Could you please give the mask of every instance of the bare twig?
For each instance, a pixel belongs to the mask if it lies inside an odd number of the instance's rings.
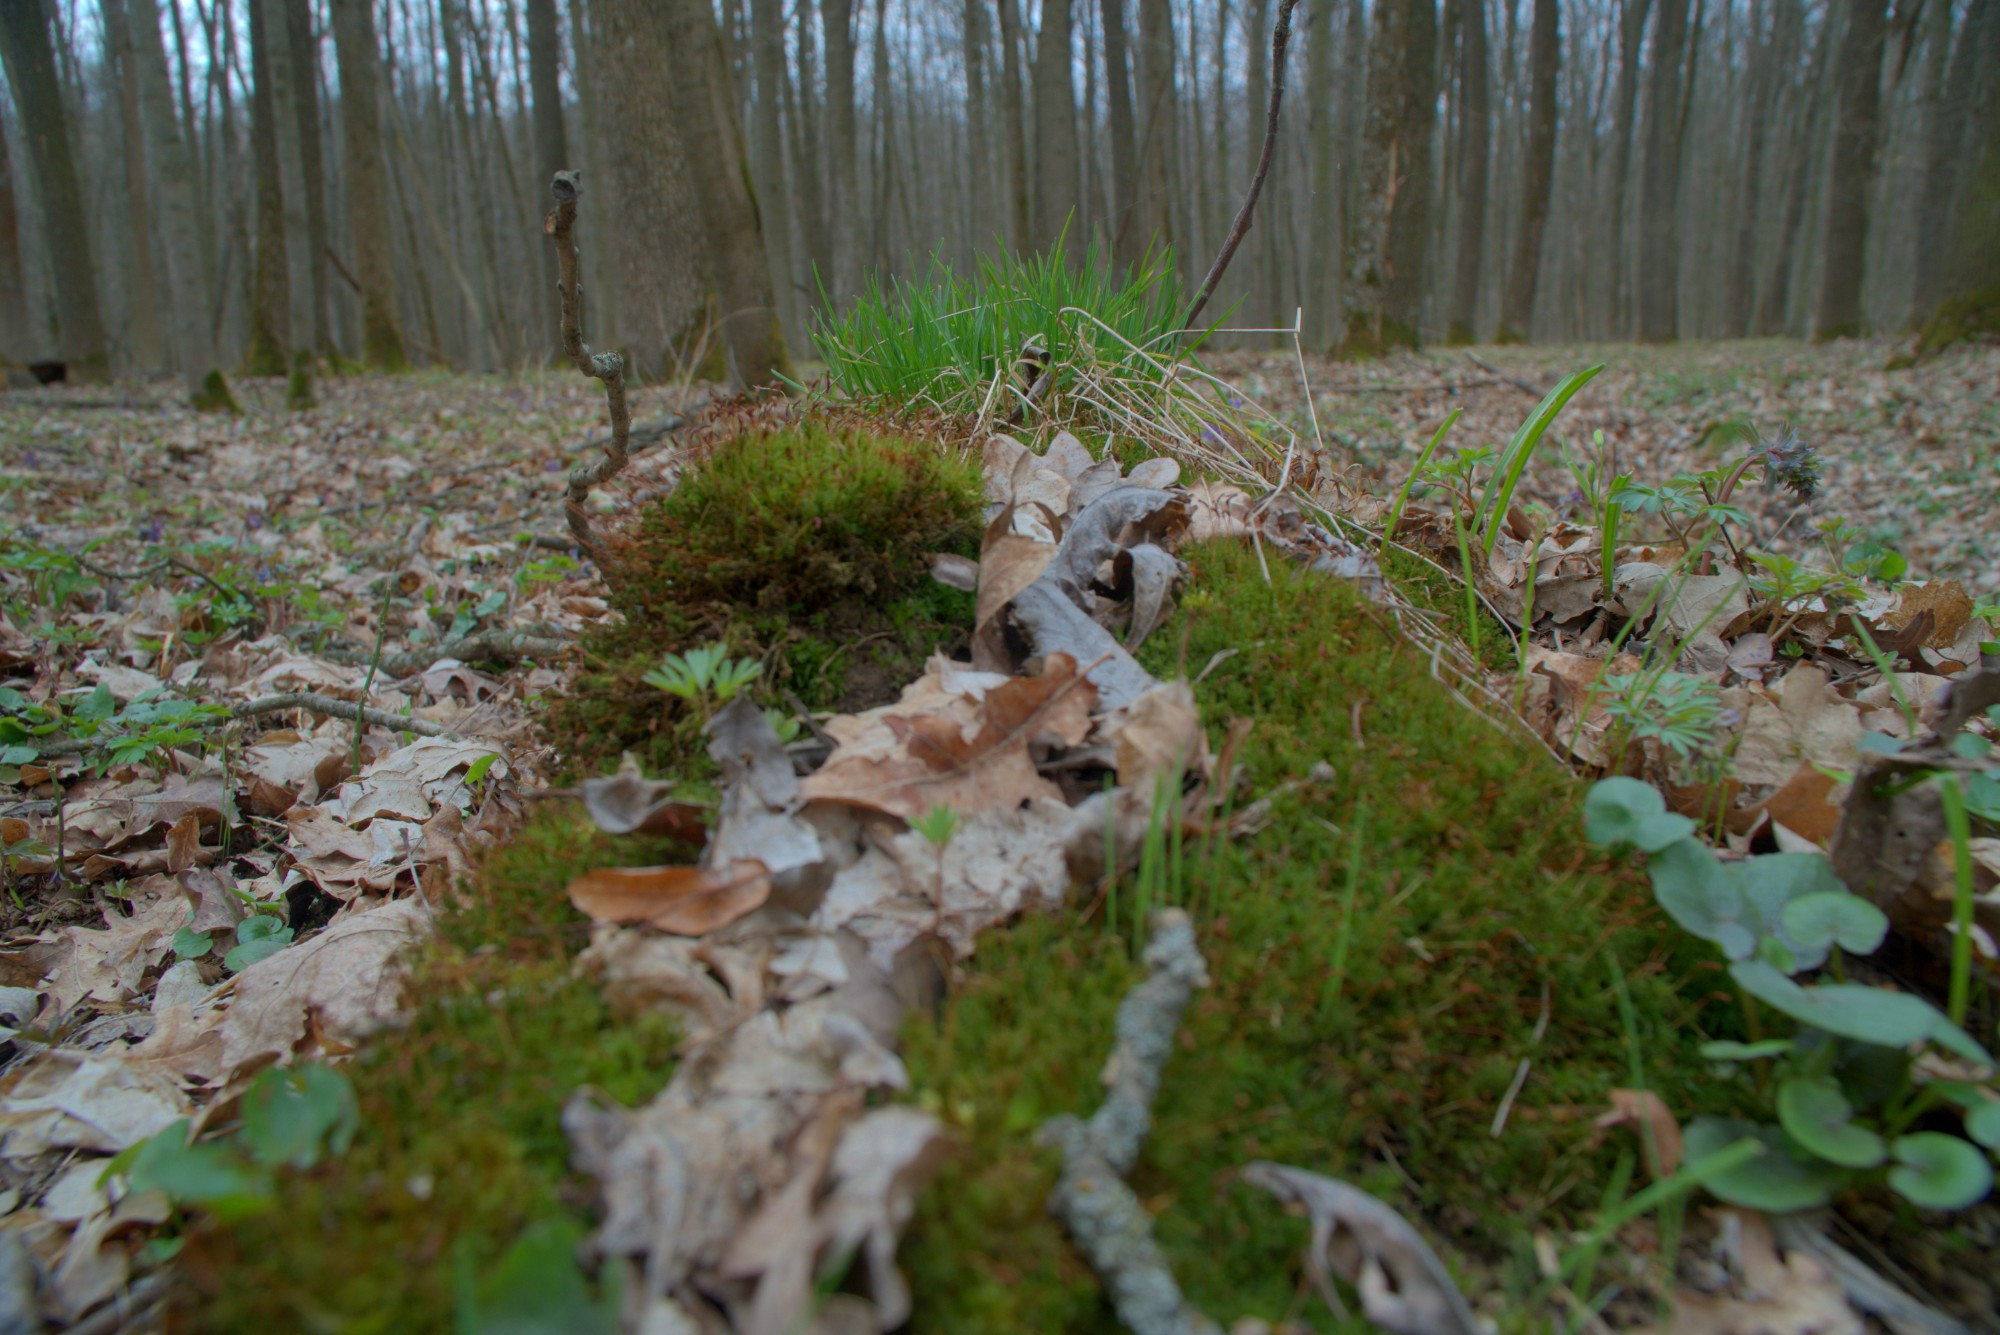
[[[1546,396],[1547,391],[1525,380],[1510,375],[1499,368],[1470,352],[1465,352],[1466,359],[1498,380],[1518,389],[1522,392],[1539,401]]]
[[[309,692],[294,692],[263,697],[231,706],[230,717],[239,719],[292,709],[301,709],[329,716],[416,734],[425,737],[455,736],[452,730],[436,723]],[[38,758],[56,758],[84,754],[99,748],[103,744],[95,739],[73,739],[37,745]]]
[[[613,434],[602,459],[593,464],[580,466],[570,475],[564,506],[566,520],[579,545],[595,558],[600,555],[592,538],[585,505],[590,489],[611,479],[624,469],[629,458],[630,414],[626,399],[623,358],[617,352],[593,353],[583,338],[578,254],[573,232],[581,190],[578,171],[566,170],[555,172],[550,188],[558,204],[545,218],[544,231],[555,243],[558,261],[561,333],[565,352],[580,373],[604,383]]]
[[[1291,15],[1298,0],[1281,0],[1271,47],[1271,77],[1266,133],[1258,166],[1245,198],[1226,239],[1182,323],[1191,327],[1207,303],[1251,224],[1254,209],[1273,159],[1284,86],[1285,61],[1290,35]]]

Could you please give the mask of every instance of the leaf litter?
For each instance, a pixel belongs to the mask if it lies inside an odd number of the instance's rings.
[[[305,418],[208,422],[138,399],[106,421],[70,422],[48,405],[6,406],[10,436],[53,443],[27,452],[8,504],[45,517],[28,544],[130,569],[157,551],[168,519],[185,521],[193,560],[66,591],[28,560],[8,563],[0,659],[24,701],[202,699],[226,705],[277,692],[323,695],[407,722],[247,712],[221,756],[170,732],[140,766],[38,749],[1,796],[11,875],[63,878],[6,942],[7,983],[43,1001],[21,1023],[0,1156],[19,1173],[59,1149],[111,1152],[274,1056],[345,1052],[395,1015],[397,956],[425,935],[433,899],[546,779],[523,704],[562,683],[562,640],[605,612],[587,573],[537,555],[550,483],[522,468],[596,413],[574,382],[529,382],[527,415],[481,422],[480,397],[378,384]],[[974,664],[937,660],[895,705],[826,723],[834,752],[803,780],[761,714],[725,709],[709,728],[725,791],[702,865],[586,876],[571,895],[598,924],[583,962],[625,1006],[669,1005],[689,1019],[687,1059],[653,1105],[628,1113],[577,1094],[564,1117],[581,1164],[605,1182],[605,1221],[592,1246],[631,1264],[645,1310],[670,1328],[790,1329],[823,1265],[862,1249],[877,1329],[908,1313],[892,1253],[914,1192],[950,1146],[936,1118],[866,1098],[908,1085],[892,1047],[898,1016],[981,930],[1102,871],[1107,828],[1117,858],[1134,857],[1162,794],[1190,819],[1216,780],[1186,684],[1153,682],[1129,655],[1171,608],[1182,542],[1231,535],[1382,590],[1374,560],[1337,535],[1344,520],[1376,517],[1353,463],[1307,459],[1296,499],[1245,476],[1178,487],[1181,465],[1162,456],[1124,473],[1060,432],[1042,455],[1003,435],[986,445],[988,527],[979,562]],[[1482,603],[1523,630],[1524,670],[1486,681],[1481,707],[1512,696],[1523,720],[1585,770],[1633,765],[1676,792],[1676,756],[1650,741],[1614,755],[1599,690],[1657,637],[1718,693],[1733,745],[1729,841],[1824,846],[1833,836],[1867,732],[1935,746],[1953,732],[1951,678],[1975,673],[1986,625],[1963,586],[1937,580],[1849,603],[1757,601],[1728,573],[1686,575],[1687,549],[1621,548],[1607,584],[1600,535],[1572,520],[1535,530],[1510,514],[1475,578]],[[77,1314],[116,1290],[129,1272],[103,1245],[115,1204],[86,1215],[47,1186],[21,1230],[60,1277],[56,1307]],[[167,964],[183,924],[228,934],[223,887],[244,907],[321,896],[332,922],[225,980],[208,957]],[[628,773],[584,792],[604,829],[692,831],[703,811]],[[169,462],[150,517],[104,512],[81,479],[152,452]],[[1332,1238],[1343,1216],[1302,1170],[1258,1166]],[[1987,590],[1976,534],[1912,553]],[[1859,624],[1910,669],[1886,677],[1853,646]],[[1394,1227],[1349,1220],[1374,1266],[1397,1245]],[[661,451],[622,481],[631,490],[672,483],[676,465]],[[1652,624],[1636,646],[1590,634],[1608,613]],[[940,847],[908,826],[940,804],[961,817]],[[1901,895],[1937,899],[1936,839]],[[1673,1329],[1738,1329],[1687,1297]],[[1413,546],[1443,550],[1435,512],[1417,506]],[[251,566],[272,595],[223,606]],[[1420,393],[1372,401],[1412,421],[1427,409]],[[1824,1273],[1794,1249],[1803,1289],[1824,1295]],[[1787,1289],[1766,1267],[1748,1289],[1755,1304]],[[80,882],[103,928],[73,925]],[[1760,390],[1749,408],[1791,407],[1797,394]],[[442,439],[467,466],[429,473]],[[1758,1329],[1836,1329],[1795,1314]],[[1614,427],[1641,435],[1657,419],[1629,411]],[[1837,412],[1829,376],[1807,411]],[[1669,462],[1689,444],[1638,441]],[[1835,463],[1836,488],[1870,476]],[[434,423],[433,440],[384,423]],[[426,500],[437,512],[396,532]]]

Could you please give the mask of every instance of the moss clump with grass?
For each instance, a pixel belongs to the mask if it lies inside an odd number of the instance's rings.
[[[666,654],[717,641],[764,665],[755,691],[777,703],[788,690],[812,707],[851,709],[890,700],[933,650],[967,638],[971,629],[972,597],[929,580],[930,553],[976,551],[981,485],[977,461],[921,441],[808,425],[737,437],[691,468],[677,489],[613,535],[606,561],[612,603],[623,619],[585,638],[585,668],[568,696],[551,704],[547,726],[579,769],[594,771],[630,749],[661,771],[701,766],[698,711],[642,681]]]
[[[1519,649],[1513,629],[1504,624],[1478,599],[1467,600],[1464,578],[1455,578],[1437,563],[1403,548],[1386,546],[1379,557],[1384,577],[1411,603],[1438,616],[1448,634],[1475,651],[1480,664],[1493,671],[1511,671],[1519,664]],[[1473,559],[1478,560],[1478,538],[1468,534],[1468,544]],[[1440,559],[1456,560],[1457,552],[1446,552]]]
[[[346,1070],[362,1114],[357,1138],[345,1154],[311,1172],[284,1174],[274,1207],[240,1222],[206,1219],[194,1226],[183,1254],[188,1278],[173,1324],[177,1330],[264,1335],[279,1331],[449,1332],[455,1328],[456,1289],[487,1273],[528,1228],[557,1221],[589,1221],[596,1186],[572,1173],[559,1111],[571,1091],[586,1084],[629,1106],[651,1097],[671,1075],[676,1034],[662,1017],[614,1017],[595,984],[574,974],[570,962],[588,927],[564,894],[569,878],[589,868],[686,858],[690,850],[600,834],[574,808],[545,809],[510,845],[490,855],[457,903],[439,913],[439,938],[414,965],[407,1025],[374,1039]]]
[[[1620,1147],[1595,1145],[1590,1123],[1613,1087],[1645,1083],[1685,1116],[1709,1103],[1696,1046],[1708,1002],[1698,944],[1668,928],[1639,877],[1609,869],[1581,840],[1580,786],[1543,754],[1464,709],[1349,587],[1275,566],[1267,586],[1250,551],[1212,545],[1197,550],[1182,634],[1157,636],[1147,665],[1160,675],[1235,649],[1197,689],[1212,732],[1234,716],[1255,720],[1238,760],[1270,807],[1269,825],[1250,838],[1188,843],[1177,882],[1194,916],[1214,984],[1192,1003],[1132,1185],[1154,1211],[1158,1236],[1190,1296],[1214,1316],[1332,1320],[1300,1295],[1297,1266],[1306,1231],[1268,1199],[1231,1182],[1230,1170],[1266,1157],[1358,1182],[1422,1221],[1470,1273],[1467,1288],[1517,1297],[1533,1284],[1532,1230],[1564,1228],[1595,1209]],[[1134,894],[1122,886],[1113,924],[1105,907],[1034,918],[981,942],[964,985],[938,1018],[912,1021],[904,1049],[918,1096],[959,1125],[967,1151],[923,1202],[904,1254],[917,1291],[916,1331],[1116,1330],[1102,1292],[1045,1208],[1058,1163],[1034,1138],[1050,1114],[1095,1109],[1116,1006],[1133,979]],[[1523,1058],[1533,1063],[1498,1137],[1490,1129]]]

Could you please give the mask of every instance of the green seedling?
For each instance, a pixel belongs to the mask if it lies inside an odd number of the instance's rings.
[[[727,645],[719,642],[677,654],[669,654],[663,659],[659,668],[645,674],[644,682],[692,703],[711,695],[718,705],[729,701],[762,672],[762,664],[754,660],[729,658]]]

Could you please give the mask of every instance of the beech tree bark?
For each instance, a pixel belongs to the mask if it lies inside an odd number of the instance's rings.
[[[962,9],[962,58],[966,82],[966,156],[968,215],[968,242],[975,250],[986,245],[991,238],[991,158],[989,132],[990,116],[986,86],[987,40],[987,12],[984,0],[965,0]]]
[[[794,272],[794,213],[784,150],[782,92],[788,77],[782,0],[751,0],[751,44],[756,88],[753,123],[759,197],[770,211],[763,230],[770,291],[781,327],[797,328],[792,312]]]
[[[102,381],[110,375],[106,339],[96,285],[96,272],[81,190],[68,135],[68,121],[57,79],[45,0],[7,0],[0,4],[0,53],[30,155],[56,287],[59,347],[70,378],[80,382]]]
[[[1054,245],[1077,208],[1079,151],[1073,73],[1071,0],[1042,0],[1034,78],[1035,89],[1034,248],[1042,251]]]
[[[1838,90],[1821,277],[1812,333],[1815,342],[1865,333],[1861,301],[1868,230],[1869,200],[1874,181],[1877,151],[1880,85],[1887,0],[1849,0],[1847,21],[1838,59]]]
[[[1378,0],[1369,50],[1366,122],[1360,166],[1358,207],[1349,233],[1346,331],[1340,354],[1350,357],[1376,356],[1391,348],[1420,346],[1419,328],[1430,227],[1431,197],[1431,141],[1434,129],[1436,16],[1433,0]]]
[[[123,0],[101,0],[100,11],[105,24],[108,53],[116,58],[121,129],[123,133],[124,203],[130,228],[133,257],[132,283],[128,298],[127,356],[133,366],[148,372],[166,368],[166,359],[154,251],[156,238],[153,229],[144,148],[145,141],[137,75]]]
[[[538,182],[550,179],[556,171],[578,166],[569,161],[560,79],[561,47],[554,0],[526,0],[525,9],[532,115],[534,169],[530,178]],[[556,262],[550,247],[540,246],[541,298],[531,305],[540,325],[530,345],[553,350],[559,311]]]
[[[35,350],[29,326],[29,306],[21,255],[16,185],[7,136],[0,132],[0,361],[15,363],[30,360]]]
[[[1310,163],[1309,195],[1312,224],[1308,232],[1307,281],[1302,301],[1313,346],[1325,348],[1335,335],[1338,294],[1337,272],[1345,210],[1340,187],[1340,132],[1342,121],[1335,71],[1338,17],[1334,0],[1309,0],[1304,19],[1307,26],[1307,101]]]
[[[1485,249],[1491,104],[1484,0],[1453,0],[1459,15],[1460,138],[1458,184],[1460,209],[1455,270],[1445,340],[1448,345],[1474,343],[1479,290]]]
[[[704,227],[721,310],[721,330],[728,352],[732,382],[740,387],[765,385],[792,372],[773,294],[762,223],[737,122],[720,33],[707,0],[667,0],[668,44],[673,56],[671,94],[693,173],[691,181]]]
[[[249,340],[243,363],[243,373],[254,376],[285,375],[289,361],[290,288],[284,217],[285,213],[277,127],[279,104],[273,89],[273,62],[284,54],[274,52],[266,0],[248,0],[252,78],[251,127],[253,171],[256,193]]]
[[[1506,274],[1499,341],[1525,341],[1532,316],[1541,264],[1542,237],[1552,188],[1557,122],[1557,84],[1560,62],[1559,8],[1556,0],[1536,0],[1529,45],[1531,92],[1528,139],[1524,163],[1520,220],[1513,260]]]
[[[1687,33],[1688,0],[1659,0],[1650,59],[1646,146],[1639,216],[1640,264],[1638,291],[1638,337],[1645,342],[1670,342],[1678,335],[1678,218],[1681,153],[1683,58]]]
[[[329,0],[339,70],[341,114],[346,146],[345,177],[352,270],[359,287],[362,305],[362,359],[368,365],[388,371],[404,371],[409,365],[397,304],[377,88],[379,53],[373,18],[373,0]]]
[[[1024,128],[1024,102],[1021,53],[1022,29],[1018,0],[997,0],[1002,58],[1001,131],[1006,161],[1008,240],[1011,247],[1023,251],[1031,246],[1030,180]]]
[[[1145,247],[1138,219],[1138,197],[1140,193],[1139,156],[1132,98],[1128,34],[1125,0],[1100,0],[1108,129],[1110,142],[1112,215],[1109,228],[1115,262],[1123,268],[1137,263]]]
[[[856,121],[855,69],[855,42],[853,28],[853,0],[820,0],[827,93],[827,132],[831,161],[827,198],[833,260],[830,291],[838,311],[859,291],[861,266],[860,227],[861,192],[858,176],[859,142]]]
[[[310,273],[312,348],[330,358],[338,354],[332,331],[329,250],[330,245],[323,146],[321,140],[319,89],[321,75],[310,0],[281,0],[285,10],[286,38],[294,74],[294,106],[303,184],[303,202],[308,241],[306,262]]]
[[[1172,166],[1179,158],[1178,107],[1175,90],[1175,51],[1170,0],[1137,0],[1139,17],[1139,104],[1141,130],[1139,188],[1136,200],[1140,250],[1147,250],[1157,244],[1174,245],[1180,240],[1173,225],[1174,203],[1171,194]]]

